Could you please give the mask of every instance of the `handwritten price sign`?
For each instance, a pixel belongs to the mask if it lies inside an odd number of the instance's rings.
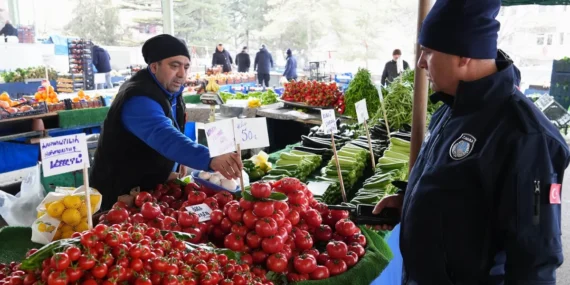
[[[365,122],[365,121],[369,119],[369,115],[367,110],[366,99],[361,99],[363,100],[358,101],[355,105],[358,121],[359,124],[361,124]]]
[[[205,125],[205,131],[211,157],[216,157],[228,153],[236,151],[233,128],[231,119],[210,123]]]
[[[268,147],[269,143],[266,118],[260,118],[234,119],[235,133],[235,142],[240,144],[241,149],[250,149]]]
[[[212,209],[206,204],[197,204],[199,205],[195,205],[186,207],[186,210],[197,214],[199,218],[199,222],[203,222],[208,221],[212,218],[210,216],[212,212]]]
[[[43,172],[45,177],[56,175],[83,169],[85,164],[89,168],[89,159],[85,134],[80,134],[42,139],[40,141],[40,148]]]
[[[333,109],[322,109],[321,112],[321,117],[324,130],[326,134],[334,133],[337,129],[335,114]]]

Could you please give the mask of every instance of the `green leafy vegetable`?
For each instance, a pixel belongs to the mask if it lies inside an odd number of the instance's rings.
[[[367,108],[369,114],[374,114],[379,109],[379,105],[380,101],[377,88],[374,85],[372,81],[370,72],[366,69],[359,69],[354,78],[350,83],[344,95],[345,105],[345,115],[356,118],[356,114],[355,103],[363,99],[366,99]]]

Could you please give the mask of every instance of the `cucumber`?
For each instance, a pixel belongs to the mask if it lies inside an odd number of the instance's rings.
[[[386,180],[381,180],[376,182],[363,185],[363,188],[368,189],[382,189],[384,188],[391,183],[391,180],[389,179],[384,179]]]
[[[299,170],[299,165],[295,164],[289,164],[285,165],[279,165],[274,168],[275,169],[281,169],[295,172],[295,171]]]
[[[409,141],[406,141],[402,139],[394,137],[391,137],[390,140],[391,145],[395,145],[407,148],[409,148],[411,144]]]
[[[299,161],[303,160],[304,156],[302,156],[290,153],[281,153],[280,155],[280,159],[292,161]]]
[[[403,160],[409,160],[409,156],[405,154],[400,153],[390,150],[384,152],[383,157],[392,158]]]

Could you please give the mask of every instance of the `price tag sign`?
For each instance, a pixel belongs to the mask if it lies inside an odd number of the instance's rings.
[[[40,141],[40,149],[42,161],[42,168],[45,177],[61,174],[83,169],[85,165],[89,168],[89,156],[87,146],[86,137],[84,133],[79,134],[42,139]]]
[[[379,96],[380,102],[383,102],[383,96],[382,89],[383,89],[382,85],[376,85],[376,88],[378,92]]]
[[[355,105],[358,121],[359,124],[361,124],[365,122],[365,121],[369,119],[369,115],[367,110],[366,99],[361,99],[363,100],[358,101]]]
[[[203,222],[208,221],[212,218],[210,216],[212,212],[212,209],[206,204],[197,204],[199,205],[195,205],[186,207],[186,210],[190,212],[195,213],[197,214],[199,218],[199,222]]]
[[[50,66],[54,64],[55,59],[55,55],[53,54],[43,54],[42,56],[43,64],[47,66]]]
[[[317,181],[319,182],[309,182],[307,186],[307,187],[311,193],[316,196],[320,196],[324,195],[324,194],[329,187],[330,187],[331,183],[327,182]]]
[[[337,129],[335,114],[333,109],[322,109],[321,112],[321,117],[324,130],[326,134],[334,133]]]
[[[240,144],[241,150],[248,149],[261,148],[269,146],[269,141],[267,129],[267,124],[265,116],[260,118],[234,119],[235,133],[235,142]]]
[[[234,134],[232,122],[232,118],[227,120],[224,120],[206,124],[204,129],[205,131],[211,157],[216,157],[228,153],[236,151],[234,139]]]

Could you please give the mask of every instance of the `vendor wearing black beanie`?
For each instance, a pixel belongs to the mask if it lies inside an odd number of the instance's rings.
[[[440,285],[463,284],[556,284],[556,269],[562,264],[560,191],[565,170],[570,163],[570,152],[559,131],[516,87],[520,81],[520,74],[507,56],[497,50],[497,37],[500,25],[496,18],[501,5],[501,0],[437,0],[424,22],[419,36],[422,52],[417,65],[426,71],[435,93],[429,97],[434,102],[442,102],[442,106],[433,114],[422,146],[407,183],[396,195],[388,196],[378,203],[374,212],[379,213],[386,207],[401,209],[400,248],[403,259],[403,284],[436,284]]]
[[[122,85],[111,106],[103,125],[90,177],[90,184],[103,194],[103,208],[108,209],[117,201],[117,197],[128,193],[132,188],[139,187],[144,190],[154,189],[157,185],[185,174],[185,167],[178,167],[184,165],[197,170],[216,170],[228,178],[238,178],[241,172],[241,162],[236,154],[228,154],[211,158],[208,148],[198,144],[184,135],[185,117],[185,105],[182,94],[190,63],[190,57],[187,47],[181,40],[166,34],[162,34],[147,40],[142,47],[142,55],[148,67],[138,72],[130,79]]]

